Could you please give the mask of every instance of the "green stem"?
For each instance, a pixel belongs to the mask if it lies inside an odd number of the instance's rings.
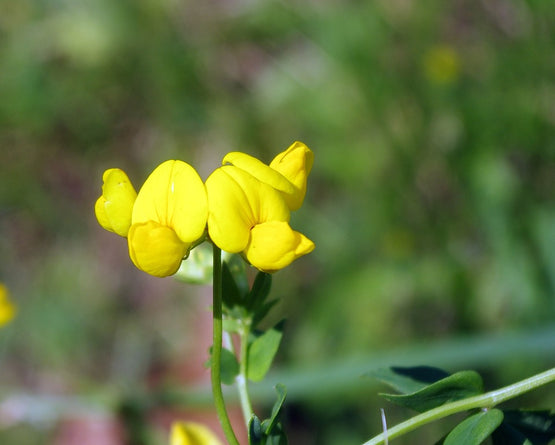
[[[459,412],[477,408],[491,408],[505,401],[520,395],[551,382],[555,381],[555,367],[549,370],[529,378],[503,388],[480,395],[449,403],[425,412],[395,426],[387,431],[387,434],[381,434],[364,443],[363,445],[376,445],[385,443],[386,438],[393,439],[403,435],[423,425]]]
[[[239,393],[242,411],[247,427],[254,413],[252,407],[248,391],[248,339],[250,332],[250,319],[243,322],[240,331],[240,372],[236,379]]]
[[[235,435],[228,416],[223,397],[221,382],[221,365],[222,343],[223,328],[222,311],[222,275],[221,250],[215,245],[213,245],[213,342],[211,366],[211,379],[212,389],[217,415],[227,440],[230,445],[240,445]]]

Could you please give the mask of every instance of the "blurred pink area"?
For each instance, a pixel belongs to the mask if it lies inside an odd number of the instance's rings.
[[[114,418],[102,416],[84,416],[82,417],[68,417],[62,420],[57,427],[53,445],[122,445],[126,444],[125,438],[121,424]]]

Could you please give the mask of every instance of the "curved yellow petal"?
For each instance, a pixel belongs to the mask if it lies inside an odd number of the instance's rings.
[[[0,283],[0,327],[1,327],[10,322],[14,318],[16,313],[16,309],[15,305],[11,302],[8,290],[6,286]]]
[[[178,270],[182,260],[192,244],[181,241],[173,229],[153,221],[146,222],[133,224],[129,230],[128,239],[129,254],[136,267],[145,272],[158,277],[164,277],[172,275]]]
[[[287,222],[271,221],[255,226],[251,231],[251,236],[245,252],[246,258],[252,265],[265,272],[274,272],[287,266],[293,261],[299,257],[309,253],[315,248],[314,243],[302,234],[291,229]]]
[[[208,226],[209,235],[214,243],[223,250],[233,253],[241,252],[246,248],[252,227],[265,221],[289,221],[290,213],[279,192],[270,186],[260,181],[242,169],[231,165],[226,165],[215,170],[206,181],[209,207]]]
[[[208,211],[206,191],[204,184],[195,169],[185,162],[177,160],[168,160],[158,166],[149,176],[140,190],[134,205],[132,216],[132,223],[143,223],[149,221],[153,221],[173,229],[180,240],[186,243],[192,243],[203,235],[206,225]]]
[[[289,221],[290,217],[290,212],[280,192],[273,187],[263,181],[258,180],[247,172],[237,167],[229,165],[219,168],[228,174],[232,180],[238,184],[246,197],[252,213],[251,228],[255,225],[263,222],[272,221]]]
[[[105,170],[103,177],[102,196],[98,198],[95,204],[95,212],[97,219],[101,226],[107,230],[114,232],[123,237],[127,236],[128,231],[131,224],[131,218],[134,204],[137,194],[126,173],[121,170],[116,168]]]
[[[208,221],[208,232],[211,239],[222,250],[233,253],[241,252],[247,246],[250,228],[256,223],[254,213],[248,198],[241,186],[229,173],[232,168],[228,167],[222,167],[215,170],[206,180],[206,186],[209,210]]]
[[[284,194],[284,198],[292,211],[300,208],[304,199],[306,192],[307,179],[312,167],[314,159],[314,154],[304,143],[296,141],[286,150],[275,157],[270,164],[270,167],[285,177],[295,188],[293,193]]]
[[[106,230],[113,232],[115,232],[112,227],[111,223],[106,213],[105,206],[106,202],[106,198],[104,196],[100,196],[95,203],[95,213],[97,220],[102,227]],[[125,236],[127,235],[122,235]]]
[[[247,154],[240,152],[229,152],[224,158],[222,162],[224,164],[231,164],[245,171],[260,181],[269,185],[277,190],[286,194],[291,194],[295,193],[295,189],[291,182],[279,172],[264,163],[256,158]]]
[[[201,424],[194,422],[175,422],[172,426],[170,436],[170,445],[223,445],[219,438],[207,427]]]

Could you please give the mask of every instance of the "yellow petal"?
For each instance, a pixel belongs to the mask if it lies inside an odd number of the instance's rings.
[[[144,223],[133,224],[129,230],[128,239],[129,254],[135,266],[141,270],[154,276],[161,277],[173,275],[178,269],[191,244],[182,242],[173,229],[153,221],[148,221]]]
[[[235,253],[243,251],[246,247],[249,240],[251,228],[260,223],[272,220],[281,221],[289,221],[290,213],[279,192],[268,185],[261,182],[245,171],[232,165],[227,165],[219,168],[210,175],[206,182],[209,206],[208,229],[210,237],[214,243],[224,251]]]
[[[114,232],[114,231],[106,213],[105,209],[106,199],[104,196],[100,196],[95,203],[95,213],[97,220],[102,227],[106,230]]]
[[[137,194],[126,173],[119,169],[113,168],[105,171],[103,177],[102,196],[98,198],[95,204],[95,212],[97,219],[101,226],[107,230],[114,232],[123,237],[127,236],[128,231],[131,224],[131,218],[133,207]]]
[[[228,165],[220,168],[222,171],[226,172],[231,179],[238,184],[247,200],[252,212],[251,228],[255,225],[263,222],[272,221],[289,221],[290,217],[290,212],[283,198],[281,193],[271,186],[259,180],[240,168]]]
[[[254,214],[248,199],[240,185],[228,174],[230,167],[216,169],[206,180],[206,187],[208,198],[209,213],[208,218],[208,232],[211,239],[216,245],[225,251],[236,253],[244,250],[248,242],[250,228],[254,225]]]
[[[273,272],[281,269],[287,266],[297,258],[311,252],[315,247],[313,242],[300,233],[292,230],[287,222],[270,221],[256,226],[251,231],[251,235],[250,240],[245,251],[245,255],[247,259],[252,265],[265,272]]]
[[[207,427],[201,424],[193,422],[176,422],[172,425],[170,439],[170,445],[224,445],[215,434]]]
[[[221,163],[225,164],[231,164],[245,171],[260,181],[269,185],[277,190],[286,194],[291,194],[295,193],[295,189],[291,182],[279,172],[264,163],[256,158],[241,152],[231,152],[226,155]]]
[[[5,325],[13,319],[16,313],[16,308],[14,304],[10,301],[9,292],[7,288],[0,282],[0,327]]]
[[[180,240],[186,243],[191,243],[201,238],[205,230],[208,212],[206,190],[204,184],[196,171],[187,163],[177,160],[169,160],[159,165],[149,176],[140,190],[134,205],[132,217],[132,223],[143,223],[149,221],[153,221],[173,229]]]
[[[294,185],[294,193],[284,194],[284,197],[291,211],[296,210],[301,207],[303,201],[306,193],[307,178],[312,168],[314,157],[313,153],[304,143],[296,141],[288,149],[276,156],[270,164],[270,167],[288,179],[289,182]]]

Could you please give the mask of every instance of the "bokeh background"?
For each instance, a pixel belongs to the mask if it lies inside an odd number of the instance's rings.
[[[203,365],[210,340],[210,288],[150,277],[132,267],[124,240],[99,228],[92,212],[105,168],[121,167],[138,187],[154,167],[168,158],[189,161],[205,179],[228,151],[244,151],[267,161],[299,139],[316,153],[305,205],[293,216],[293,225],[316,242],[316,251],[274,276],[273,296],[282,298],[271,319],[289,319],[274,373],[252,390],[261,414],[272,405],[272,385],[280,381],[290,388],[284,420],[292,444],[340,445],[361,443],[381,431],[380,407],[385,408],[390,426],[412,414],[380,400],[377,393],[385,389],[363,374],[379,366],[431,364],[448,370],[479,369],[489,390],[527,377],[555,365],[555,3],[535,0],[449,1],[277,1],[225,0],[206,2],[171,0],[20,0],[0,2],[0,280],[8,286],[19,310],[16,319],[0,331],[0,442],[5,445],[165,444],[168,425],[175,418],[197,419],[215,426]],[[554,408],[555,389],[551,386],[517,400],[519,406]],[[413,433],[398,443],[434,443],[447,430],[449,422]]]

